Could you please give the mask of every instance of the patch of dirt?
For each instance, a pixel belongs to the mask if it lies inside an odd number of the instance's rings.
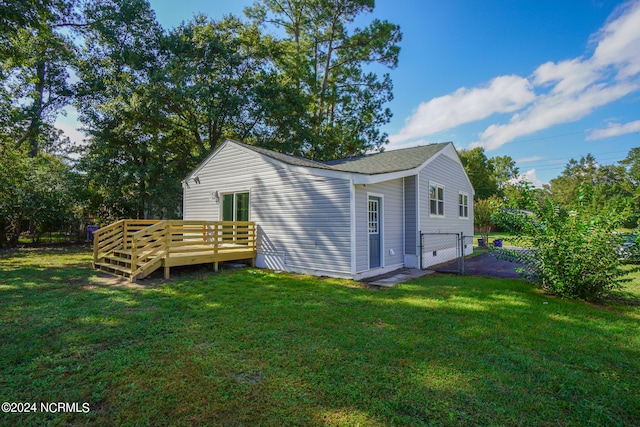
[[[134,289],[148,289],[157,285],[159,283],[146,283],[130,282],[128,278],[97,272],[95,278],[89,279],[89,283],[85,284],[85,288],[90,289],[107,286],[112,287],[118,287]]]
[[[230,376],[240,383],[245,384],[250,384],[250,385],[259,383],[263,380],[265,376],[260,372],[247,373],[243,372],[232,372]]]

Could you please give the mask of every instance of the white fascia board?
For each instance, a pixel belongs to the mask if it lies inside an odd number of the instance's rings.
[[[373,184],[415,175],[419,172],[423,165],[417,168],[393,172],[377,174],[368,174],[333,170],[308,167],[291,165],[266,156],[262,156],[265,160],[291,171],[299,174],[303,174],[347,180],[351,180],[353,184]]]
[[[384,173],[372,175],[353,173],[354,179],[354,184],[373,184],[392,180],[406,177],[411,176],[416,174],[419,168],[415,168],[406,170],[394,172]]]
[[[443,155],[449,158],[459,164],[463,171],[467,182],[471,191],[472,195],[475,195],[475,190],[466,172],[458,154],[453,144],[454,143],[448,143],[445,147],[426,161],[420,166],[416,169],[418,173],[424,168],[438,157]]]

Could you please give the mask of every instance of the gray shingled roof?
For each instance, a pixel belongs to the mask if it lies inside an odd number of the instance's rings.
[[[319,162],[298,157],[284,154],[258,147],[241,143],[238,144],[261,154],[291,165],[365,174],[371,175],[409,170],[418,167],[441,150],[451,142],[446,142],[404,149],[393,150],[361,156],[336,160],[325,162]]]
[[[326,163],[336,169],[349,172],[368,174],[380,174],[408,170],[418,167],[441,150],[450,143],[445,143],[433,144],[404,149],[393,150],[356,157],[330,161]]]

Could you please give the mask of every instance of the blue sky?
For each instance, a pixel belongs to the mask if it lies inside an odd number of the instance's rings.
[[[569,159],[592,153],[601,164],[611,164],[623,159],[631,148],[640,146],[640,1],[584,0],[482,0],[378,0],[373,14],[362,17],[359,23],[364,24],[374,18],[385,19],[400,25],[403,35],[399,66],[390,72],[394,83],[394,99],[389,105],[394,115],[391,122],[382,129],[390,135],[389,149],[409,147],[432,142],[453,141],[457,149],[483,146],[488,156],[510,155],[528,179],[539,185],[559,175]],[[248,0],[220,1],[212,0],[150,0],[162,27],[168,30],[201,11],[216,20],[229,12],[240,16],[244,7],[253,3]]]

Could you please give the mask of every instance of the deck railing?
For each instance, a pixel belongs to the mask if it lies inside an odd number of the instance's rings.
[[[93,233],[94,237],[94,263],[112,251],[118,249],[130,249],[132,241],[133,235],[137,232],[161,221],[159,220],[141,220],[123,219],[97,230]]]
[[[114,251],[130,255],[131,272],[130,278],[146,276],[163,264],[167,268],[172,265],[185,265],[197,263],[200,259],[204,262],[214,262],[217,268],[218,260],[229,259],[229,253],[236,251],[240,256],[252,252],[255,259],[256,243],[256,234],[255,223],[248,221],[228,221],[138,220],[122,220],[94,232],[94,266],[101,258]],[[170,257],[175,259],[169,262]]]

